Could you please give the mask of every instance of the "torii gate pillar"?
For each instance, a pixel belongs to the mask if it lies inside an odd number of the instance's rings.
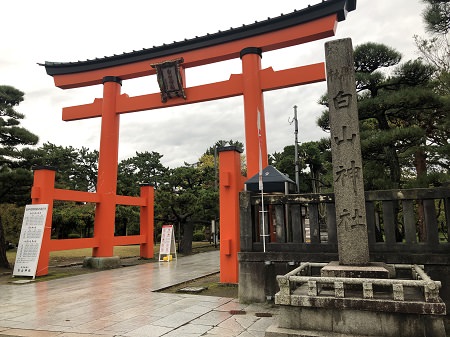
[[[112,257],[114,248],[114,225],[115,221],[117,177],[119,138],[119,129],[120,115],[115,112],[117,111],[116,104],[117,100],[120,95],[122,81],[119,77],[107,76],[103,78],[103,99],[101,125],[100,146],[98,168],[97,192],[101,197],[102,202],[97,204],[95,214],[94,237],[99,238],[99,246],[93,249],[93,257]]]
[[[244,180],[241,174],[241,164],[240,155],[243,150],[235,146],[222,147],[218,149],[219,155],[220,208],[220,283],[238,283],[239,264],[237,255],[240,250],[240,228],[239,223],[240,219],[239,212],[239,192],[243,190],[244,184]]]
[[[243,190],[244,180],[241,174],[241,164],[240,155],[243,150],[232,146],[219,149],[220,199],[220,217],[221,221],[220,240],[220,283],[239,283],[239,264],[237,254],[240,250],[239,192]],[[253,176],[263,167],[268,166],[263,95],[260,76],[262,49],[250,47],[244,49],[239,53],[242,61],[242,83],[244,103],[244,116],[246,147],[247,176]]]
[[[268,161],[266,135],[264,111],[264,103],[260,77],[262,51],[260,48],[251,47],[243,49],[240,53],[240,57],[242,61],[242,76],[243,88],[245,129],[247,170],[247,176],[250,177],[258,173],[261,159],[261,164],[262,168],[267,167]]]

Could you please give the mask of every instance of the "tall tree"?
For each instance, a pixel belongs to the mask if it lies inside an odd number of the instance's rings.
[[[354,53],[357,91],[363,94],[367,104],[371,100],[375,100],[383,94],[383,89],[388,88],[389,84],[385,76],[380,69],[392,66],[398,64],[401,58],[401,54],[391,48],[381,44],[371,43],[367,43],[356,47]],[[392,183],[392,187],[397,188],[400,186],[401,178],[401,170],[397,152],[394,146],[395,142],[389,136],[391,127],[389,123],[388,113],[386,109],[373,109],[374,105],[371,105],[364,113],[359,106],[359,115],[362,120],[370,119],[376,122],[374,131],[375,130],[380,132],[372,132],[373,139],[383,151],[382,155],[386,164],[389,168],[389,176]]]
[[[450,60],[449,56],[450,52],[450,2],[446,0],[423,0],[427,5],[422,15],[426,30],[430,38],[421,37],[415,34],[414,39],[417,47],[422,56],[423,60],[437,69],[435,76],[437,83],[436,89],[442,94],[446,95],[450,94]]]
[[[219,156],[217,149],[228,146],[235,146],[243,150],[244,150],[244,144],[239,141],[235,141],[231,139],[230,141],[223,140],[219,140],[212,146],[208,148],[199,160],[202,164],[201,165],[205,166],[205,163],[208,162],[210,167],[214,167],[214,173],[215,189],[217,189],[218,178]],[[241,162],[241,173],[244,177],[246,174],[246,159],[244,154],[241,154],[240,158]]]
[[[4,231],[2,218],[0,215],[0,268],[3,268],[10,269],[10,265],[6,254],[6,244],[5,233]]]
[[[299,150],[304,156],[304,163],[309,169],[309,176],[311,181],[312,193],[320,193],[323,188],[330,189],[332,185],[331,153],[331,145],[329,139],[323,138],[318,141],[314,141],[302,143]]]
[[[92,151],[84,147],[78,149],[71,146],[59,146],[48,142],[36,149],[30,149],[24,153],[28,163],[33,166],[45,166],[54,167],[56,171],[55,186],[58,188],[94,192],[96,188],[97,174],[98,151]],[[61,239],[66,238],[70,235],[79,235],[85,237],[90,237],[94,219],[94,205],[74,202],[55,201],[52,227],[55,236]]]
[[[423,13],[423,17],[427,31],[434,33],[441,34],[447,34],[450,29],[450,2],[447,0],[423,0],[427,5]]]
[[[434,113],[440,115],[437,120],[433,118],[432,122],[422,121],[427,131],[427,137],[425,145],[430,144],[427,160],[429,168],[441,167],[450,172],[449,161],[450,145],[448,137],[450,130],[450,115],[448,112],[450,109],[450,60],[449,56],[450,52],[450,2],[447,0],[422,0],[427,5],[423,13],[423,19],[429,38],[414,36],[416,45],[424,61],[435,68],[436,71],[433,76],[434,82],[434,91],[441,96],[444,105]],[[428,175],[436,175],[436,171]]]
[[[239,141],[229,140],[230,141],[222,140],[218,140],[214,145],[208,148],[205,152],[205,154],[212,155],[214,155],[217,149],[221,147],[230,146],[236,146],[242,149],[243,150],[244,149],[244,145],[243,143]]]
[[[412,156],[420,154],[419,149],[423,150],[426,139],[425,125],[433,121],[437,124],[442,120],[442,114],[439,110],[442,106],[442,101],[435,93],[430,85],[434,68],[424,64],[420,60],[410,61],[399,65],[400,54],[391,48],[380,44],[368,43],[356,47],[354,53],[355,61],[356,85],[359,96],[358,102],[361,136],[361,144],[364,162],[366,189],[375,189],[398,188],[404,184],[402,177],[402,169],[418,169],[420,166],[411,166],[414,161]],[[328,111],[325,111],[319,121],[322,128],[328,128]],[[392,76],[387,76],[381,69],[396,65]],[[387,175],[388,179],[382,178]]]
[[[153,184],[157,188],[162,183],[162,179],[168,168],[164,166],[161,162],[162,155],[157,152],[151,151],[153,152],[144,151],[146,152],[136,152],[135,156],[121,161],[119,164],[118,173],[118,193],[124,195],[139,196],[139,184]]]
[[[185,254],[190,254],[192,251],[192,242],[194,229],[195,225],[205,226],[210,224],[211,220],[216,218],[218,213],[218,193],[214,187],[214,168],[208,155],[204,155],[196,165],[187,165],[173,169],[168,170],[165,175],[163,184],[161,184],[155,194],[156,206],[155,216],[159,221],[176,225],[178,229],[177,233],[182,233],[182,237],[180,243],[180,249]]]
[[[318,141],[307,142],[300,144],[298,149],[299,159],[299,177],[300,193],[318,193],[323,186],[327,187],[331,187],[330,181],[330,169],[329,165],[331,156],[329,139],[322,139]],[[289,145],[284,148],[282,152],[275,152],[269,156],[269,164],[274,166],[281,172],[286,173],[293,181],[295,176],[295,150],[294,145]]]
[[[407,130],[411,135],[408,146],[404,153],[404,157],[409,167],[415,168],[416,186],[421,187],[426,187],[436,182],[433,175],[429,175],[429,169],[449,170],[449,152],[442,149],[449,149],[448,136],[450,131],[448,113],[448,107],[444,98],[438,94],[432,80],[435,68],[430,65],[423,64],[420,60],[407,62],[397,69],[395,74],[399,80],[402,96],[396,112],[398,118],[393,124],[400,128]]]
[[[29,168],[25,167],[23,155],[20,147],[24,146],[35,145],[38,141],[38,137],[26,129],[20,126],[20,122],[25,116],[14,109],[24,100],[24,93],[10,86],[3,86],[0,86],[0,202],[21,203],[26,203],[29,199],[29,193],[32,182],[32,176]]]
[[[420,122],[425,125],[426,137],[421,148],[416,150],[415,164],[421,174],[417,183],[420,187],[438,183],[445,179],[448,183],[450,169],[449,164],[450,144],[450,140],[448,136],[450,132],[450,115],[448,112],[450,109],[450,57],[450,2],[447,0],[423,0],[427,5],[423,13],[423,19],[429,38],[414,36],[416,45],[424,61],[433,66],[437,70],[434,74],[434,91],[438,94],[442,96],[444,104],[442,108],[436,109],[435,114],[440,114],[439,118],[422,121]],[[426,232],[424,226],[424,214],[423,205],[419,204],[419,215],[418,220],[419,236],[421,240],[426,240]],[[447,171],[447,177],[438,169],[443,167]]]
[[[24,212],[25,206],[20,206],[13,204],[8,204],[4,203],[0,205],[0,210],[1,218],[5,236],[6,242],[12,244],[17,245],[20,235],[21,228]]]
[[[96,187],[97,173],[98,151],[92,151],[87,148],[83,147],[79,149],[69,146],[64,147],[47,142],[37,149],[27,151],[27,160],[34,166],[48,166],[56,168],[56,185],[60,188],[70,189],[84,191],[94,192]]]
[[[140,184],[153,184],[156,190],[163,182],[164,176],[168,169],[161,162],[162,155],[157,152],[136,152],[135,156],[121,161],[118,168],[118,174],[117,193],[122,195],[135,196],[140,196]],[[122,235],[133,234],[137,234],[139,230],[139,211],[138,207],[130,206],[124,206],[118,205],[116,212],[116,233]]]
[[[21,91],[10,86],[0,85],[0,203],[11,203],[24,204],[29,201],[31,184],[32,184],[32,175],[30,170],[23,166],[24,164],[22,152],[19,148],[23,146],[35,145],[38,141],[38,137],[26,129],[20,126],[20,122],[25,116],[14,109],[24,100],[24,93]],[[4,232],[0,213],[0,267],[9,268],[9,263],[6,257],[6,252]]]

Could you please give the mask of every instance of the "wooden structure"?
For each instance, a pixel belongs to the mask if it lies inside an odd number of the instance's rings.
[[[261,53],[309,42],[333,36],[339,21],[345,20],[347,12],[356,9],[356,0],[330,0],[284,15],[229,30],[138,51],[91,60],[72,62],[45,62],[43,65],[57,87],[65,89],[96,85],[103,85],[103,97],[95,99],[93,103],[63,108],[62,116],[64,121],[101,117],[101,129],[97,192],[88,201],[96,203],[93,246],[93,257],[111,257],[116,240],[114,236],[114,221],[115,207],[122,197],[116,195],[120,114],[194,103],[242,95],[244,108],[246,157],[248,176],[258,173],[260,146],[263,167],[267,166],[266,128],[264,114],[263,92],[283,88],[307,84],[325,80],[324,63],[318,63],[277,71],[261,68]],[[161,102],[161,92],[132,97],[121,93],[121,81],[157,74],[154,65],[160,65],[169,60],[184,60],[178,63],[184,88],[182,97],[169,96]],[[242,74],[232,74],[228,80],[220,82],[191,87],[186,86],[185,69],[238,58],[242,59]],[[234,242],[235,248],[225,252],[221,251],[221,256],[230,253],[226,260],[221,261],[221,275],[228,275],[226,281],[236,283],[238,279],[237,260],[238,242]],[[237,207],[237,195],[222,192],[230,189],[236,194],[242,186],[223,185],[221,180],[221,219],[225,209],[222,205]],[[231,241],[239,237],[239,220],[235,217],[228,223]],[[47,254],[53,244],[46,246],[40,261],[41,275],[45,273],[48,258]],[[240,180],[240,176],[229,176],[228,182],[236,183]],[[50,193],[44,201],[49,202],[56,196]],[[51,228],[51,210],[46,227]],[[42,202],[43,198],[33,198],[33,202]],[[154,242],[148,237],[147,245],[151,246]],[[228,209],[227,212],[235,213],[237,209]],[[261,123],[257,125],[258,110]],[[49,231],[45,239],[50,240]],[[71,248],[78,248],[75,242]],[[260,129],[262,137],[257,137]],[[146,226],[154,225],[149,221]],[[225,242],[221,247],[228,247]]]

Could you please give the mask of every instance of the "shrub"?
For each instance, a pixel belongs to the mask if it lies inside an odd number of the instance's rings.
[[[195,233],[194,231],[193,237],[193,241],[205,241],[206,239],[205,234],[201,231],[196,231]]]

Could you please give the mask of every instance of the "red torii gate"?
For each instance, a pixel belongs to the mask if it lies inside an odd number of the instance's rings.
[[[244,100],[245,140],[248,177],[257,174],[259,170],[258,110],[260,115],[261,145],[263,167],[268,165],[264,111],[263,92],[283,88],[317,82],[325,80],[324,63],[319,63],[278,71],[271,68],[261,69],[261,53],[334,36],[337,22],[345,19],[347,12],[356,9],[356,0],[329,0],[302,10],[238,28],[172,44],[99,59],[67,63],[45,62],[46,73],[54,77],[55,86],[64,89],[103,84],[103,98],[96,98],[93,103],[63,108],[62,117],[64,121],[101,117],[101,129],[97,189],[96,193],[54,189],[54,171],[46,169],[36,171],[32,194],[32,204],[44,203],[50,204],[36,276],[48,274],[49,251],[89,247],[93,248],[93,257],[104,258],[112,257],[114,245],[141,244],[141,257],[153,258],[153,186],[141,187],[141,197],[131,197],[116,195],[120,114],[169,107],[243,95]],[[132,97],[121,93],[121,85],[123,80],[152,75],[157,71],[149,65],[176,59],[184,59],[180,70],[184,81],[184,69],[232,59],[239,57],[242,61],[242,74],[233,74],[225,81],[184,88],[185,98],[177,97],[162,103],[160,92]],[[237,254],[240,250],[238,193],[243,189],[244,178],[240,176],[239,151],[225,151],[220,153],[220,217],[221,221],[220,254],[221,282],[238,283],[238,267]],[[66,200],[96,202],[94,238],[58,240],[51,240],[51,232],[53,200]],[[141,206],[141,232],[138,236],[114,237],[115,208],[117,204]]]

